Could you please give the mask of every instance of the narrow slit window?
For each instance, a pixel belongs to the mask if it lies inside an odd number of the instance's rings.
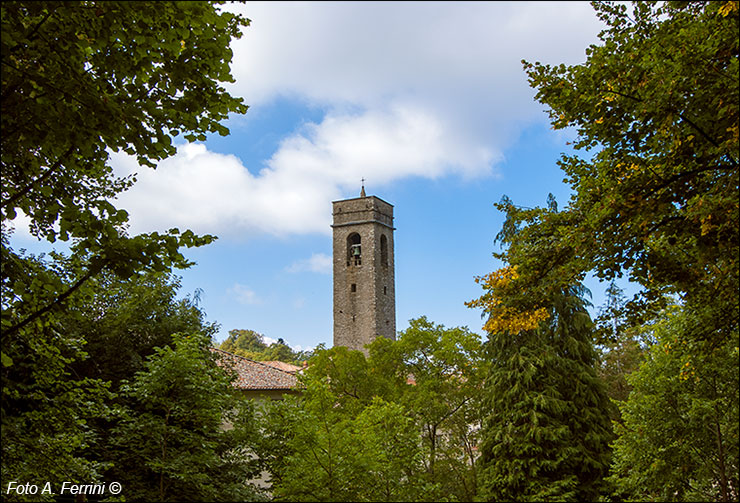
[[[382,266],[388,268],[388,241],[385,235],[383,234],[380,239],[381,262]]]

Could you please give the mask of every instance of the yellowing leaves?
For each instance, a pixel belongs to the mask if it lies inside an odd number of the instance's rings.
[[[690,361],[686,361],[681,368],[679,376],[680,380],[685,381],[692,378],[698,383],[699,379],[696,375],[695,370],[692,365]]]
[[[718,12],[724,17],[728,16],[732,11],[738,11],[738,5],[740,2],[736,1],[727,1],[723,6],[719,8]]]
[[[508,266],[483,276],[475,278],[476,283],[482,284],[483,288],[488,289],[494,289],[504,287],[513,281],[519,278],[519,275],[517,271],[517,266]]]
[[[726,132],[727,131],[732,134],[731,135],[731,139],[735,141],[733,142],[736,144],[738,143],[738,139],[740,135],[740,126],[737,124],[733,126],[726,128]]]
[[[513,333],[534,329],[549,316],[545,308],[530,310],[523,310],[503,305],[501,294],[501,290],[507,287],[519,277],[516,266],[507,266],[484,276],[475,278],[476,282],[482,285],[489,293],[480,298],[467,303],[468,307],[481,307],[490,314],[490,318],[485,324],[483,329],[491,333],[498,333],[506,331]]]
[[[523,331],[536,329],[542,321],[548,318],[548,314],[545,308],[540,308],[533,311],[521,311],[508,307],[503,306],[495,308],[491,312],[491,316],[482,328],[491,333],[499,333],[503,332],[516,333]]]
[[[628,166],[623,163],[618,163],[616,168],[617,183],[620,184],[627,181],[632,177],[636,177],[641,174],[641,168],[639,165],[632,163]]]

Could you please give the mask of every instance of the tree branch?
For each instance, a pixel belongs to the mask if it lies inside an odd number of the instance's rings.
[[[86,282],[101,270],[103,266],[97,266],[92,268],[76,282],[66,291],[58,296],[55,300],[41,309],[36,311],[26,318],[12,326],[3,332],[3,337],[18,331],[33,321],[47,313],[60,304],[70,296]]]
[[[34,37],[42,25],[53,15],[55,11],[53,10],[49,12],[48,11],[47,15],[42,18],[31,31],[26,38],[28,42],[33,41]],[[22,46],[23,44],[19,42],[14,46],[7,51],[11,53],[15,52],[18,48]]]
[[[46,172],[26,185],[22,190],[0,204],[0,207],[4,208],[11,204],[12,204],[32,190],[34,186],[48,178],[53,173],[60,168],[65,160],[76,150],[73,144],[64,154],[58,158],[54,165],[49,168]]]

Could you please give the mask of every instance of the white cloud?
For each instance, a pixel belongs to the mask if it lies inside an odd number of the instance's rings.
[[[252,22],[241,39],[235,42],[233,71],[237,81],[235,89],[250,102],[263,102],[280,95],[294,95],[330,105],[341,103],[374,107],[398,97],[416,98],[426,102],[431,98],[444,98],[436,106],[454,111],[462,101],[467,106],[481,104],[487,113],[492,102],[510,109],[509,101],[523,97],[520,83],[524,81],[520,60],[524,58],[555,62],[578,62],[584,59],[584,41],[592,42],[600,26],[590,5],[584,2],[410,2],[251,2],[231,7],[249,17]]]
[[[262,304],[262,301],[255,292],[248,287],[239,283],[235,283],[227,292],[228,294],[232,295],[237,302],[244,305],[258,305]]]
[[[298,260],[286,268],[286,271],[292,273],[304,272],[305,271],[327,274],[331,273],[332,263],[332,258],[326,254],[320,253],[316,253],[306,259]]]
[[[309,168],[298,169],[291,173],[267,168],[257,176],[252,175],[235,156],[211,152],[202,144],[187,144],[179,147],[176,155],[164,161],[154,170],[137,166],[134,158],[120,153],[112,155],[112,162],[117,174],[122,175],[138,172],[137,181],[133,188],[118,197],[117,204],[130,212],[131,231],[135,233],[156,230],[162,231],[174,227],[191,229],[198,233],[214,233],[233,237],[254,233],[285,234],[329,231],[330,201],[339,194],[335,186],[322,186],[319,180],[312,180]]]
[[[513,2],[433,2],[255,3],[230,7],[241,11],[253,21],[241,40],[234,42],[233,73],[238,81],[229,90],[259,109],[284,96],[319,105],[328,112],[319,120],[284,138],[260,171],[248,170],[237,157],[211,152],[203,145],[181,145],[176,156],[162,162],[156,171],[138,167],[133,159],[121,153],[113,155],[113,165],[120,174],[139,172],[134,188],[119,197],[120,206],[129,210],[134,233],[178,227],[221,236],[247,236],[257,233],[281,235],[330,231],[331,201],[347,195],[364,176],[375,189],[408,177],[434,178],[451,175],[467,178],[496,175],[495,166],[525,123],[544,118],[522,71],[520,59],[576,63],[584,59],[584,47],[595,39],[600,26],[589,5],[579,2]]]
[[[138,174],[133,188],[118,197],[118,204],[129,211],[132,231],[136,233],[154,230],[162,231],[174,227],[191,229],[195,232],[231,236],[265,233],[277,235],[309,233],[328,233],[331,214],[330,201],[337,199],[364,176],[375,187],[412,176],[432,178],[454,173],[469,177],[490,173],[500,154],[484,147],[470,144],[445,127],[442,122],[417,110],[399,108],[386,113],[374,111],[359,115],[328,115],[321,124],[308,124],[301,133],[285,138],[278,150],[257,175],[252,175],[236,156],[211,152],[202,144],[180,145],[176,155],[160,163],[156,170],[137,166],[135,159],[123,153],[112,154],[112,163],[118,175]]]
[[[270,337],[266,336],[263,335],[262,340],[264,344],[268,345],[268,346],[278,342],[277,339],[274,339]]]

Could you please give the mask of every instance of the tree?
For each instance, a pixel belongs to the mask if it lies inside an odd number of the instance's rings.
[[[234,501],[254,498],[255,491],[246,482],[256,474],[256,462],[250,455],[251,436],[256,432],[250,407],[238,397],[229,377],[216,363],[209,349],[211,338],[197,335],[174,334],[172,347],[157,348],[155,353],[145,364],[145,368],[122,387],[122,395],[132,401],[135,407],[124,410],[122,422],[112,431],[118,450],[113,479],[121,482],[127,499],[154,501],[180,500],[197,501]],[[232,426],[225,430],[224,422]]]
[[[311,355],[311,352],[294,351],[281,337],[275,342],[268,345],[265,341],[265,336],[252,330],[236,329],[229,331],[229,336],[219,345],[220,349],[257,361],[279,361],[299,365],[303,362],[307,361]]]
[[[599,353],[598,374],[605,384],[607,393],[610,399],[616,403],[625,402],[628,398],[631,387],[627,380],[628,376],[638,368],[644,357],[646,344],[641,337],[639,327],[631,326],[627,323],[625,312],[625,298],[621,289],[612,281],[606,291],[606,301],[599,311],[599,315],[595,321],[597,334],[595,338],[596,348]],[[619,407],[613,407],[613,420],[621,421]]]
[[[261,359],[272,361],[281,361],[289,363],[295,362],[299,356],[291,347],[284,343],[283,339],[279,339],[277,342],[270,344]]]
[[[695,344],[683,337],[682,333],[693,328],[693,322],[686,319],[689,314],[679,306],[674,306],[658,321],[642,328],[652,343],[645,362],[627,379],[633,388],[626,403],[621,405],[624,423],[616,426],[618,437],[614,445],[613,479],[621,498],[642,501],[737,501],[740,489],[739,477],[738,396],[740,389],[738,371],[738,335],[710,352],[696,350]]]
[[[266,414],[264,444],[259,453],[272,477],[275,497],[286,500],[377,501],[472,500],[476,492],[475,457],[476,433],[478,424],[481,348],[479,337],[465,328],[447,328],[423,317],[410,321],[411,326],[394,341],[380,337],[368,346],[369,357],[345,347],[317,348],[309,366],[302,374],[305,390],[301,398],[268,405]]]
[[[292,419],[287,441],[288,453],[279,473],[274,478],[273,493],[278,500],[293,501],[430,501],[435,493],[425,477],[418,431],[413,420],[400,404],[388,402],[376,395],[366,406],[351,412],[340,405],[339,397],[332,392],[328,379],[308,379],[301,406]],[[352,352],[364,359],[364,355],[358,351]]]
[[[133,379],[136,372],[144,370],[145,358],[154,354],[154,347],[166,347],[172,342],[172,333],[182,329],[209,338],[216,328],[204,322],[204,315],[192,298],[177,299],[179,280],[160,272],[123,280],[104,270],[80,288],[77,294],[68,300],[65,311],[54,313],[45,323],[25,328],[20,332],[25,338],[12,338],[4,347],[13,364],[3,366],[2,417],[3,441],[2,472],[3,480],[25,480],[52,484],[56,489],[64,481],[93,482],[117,480],[110,472],[127,468],[114,466],[113,439],[110,433],[119,420],[113,411],[124,403],[130,410],[143,413],[134,402],[117,395],[122,380]],[[50,257],[24,257],[27,264],[34,264],[36,277],[46,274],[76,276],[74,260],[52,252]],[[26,300],[33,300],[32,290]]]
[[[268,346],[264,341],[264,335],[251,330],[235,329],[229,331],[229,336],[220,344],[220,349],[247,357],[255,354],[264,352]]]
[[[116,208],[108,201],[132,184],[133,179],[116,179],[108,163],[110,152],[124,151],[137,157],[140,164],[152,167],[176,151],[170,137],[182,134],[190,141],[204,139],[207,132],[229,133],[220,123],[230,112],[245,113],[241,99],[231,97],[218,83],[233,81],[229,73],[230,43],[249,22],[240,16],[218,10],[215,2],[5,2],[2,6],[2,162],[3,180],[0,202],[4,234],[20,212],[30,217],[32,231],[39,239],[73,241],[75,252],[85,259],[79,275],[67,291],[55,292],[48,303],[28,310],[18,306],[3,310],[3,330],[8,336],[57,307],[86,280],[106,268],[125,278],[141,270],[165,270],[190,264],[177,249],[181,246],[201,246],[214,238],[174,229],[165,234],[153,233],[131,237],[126,234],[127,212]],[[20,298],[30,285],[18,268],[6,268],[2,280],[9,294]],[[2,261],[20,262],[20,258],[3,242]]]
[[[480,337],[465,327],[448,328],[443,325],[433,323],[423,316],[409,321],[409,327],[400,333],[393,349],[396,353],[391,360],[400,358],[400,374],[413,380],[413,385],[402,385],[398,402],[411,412],[417,426],[422,431],[424,460],[429,479],[440,485],[440,495],[453,496],[461,501],[472,500],[476,493],[477,485],[475,463],[477,456],[475,449],[478,443],[477,433],[480,425],[480,399],[482,383],[485,373]],[[370,365],[377,361],[387,360],[390,356],[383,346],[387,344],[385,339],[378,339],[370,347]]]
[[[524,63],[538,100],[548,106],[553,128],[575,127],[578,134],[574,147],[586,155],[564,155],[559,163],[573,192],[566,209],[558,212],[553,200],[547,208],[521,209],[506,198],[497,206],[508,214],[500,237],[510,248],[498,257],[507,261],[510,267],[480,280],[496,295],[484,296],[482,305],[489,308],[491,326],[501,328],[532,328],[541,321],[556,292],[581,281],[589,271],[608,281],[626,275],[643,289],[627,306],[626,336],[645,323],[655,323],[665,316],[662,308],[679,298],[685,315],[679,341],[691,348],[695,364],[712,366],[712,355],[738,337],[738,177],[739,55],[737,2],[638,2],[630,10],[623,4],[594,3],[598,15],[608,26],[600,35],[602,44],[588,47],[586,63],[570,67]],[[675,440],[690,449],[700,449],[699,440],[684,429]],[[731,389],[733,381],[720,373],[716,386]],[[668,480],[686,475],[678,470],[663,473]],[[630,360],[637,348],[623,354]]]
[[[130,236],[125,228],[129,215],[109,202],[134,181],[117,179],[108,163],[110,152],[124,151],[136,157],[142,165],[151,166],[176,152],[170,137],[182,134],[190,141],[204,139],[207,132],[229,132],[218,123],[233,112],[244,113],[247,108],[219,85],[229,80],[230,42],[249,21],[239,16],[219,11],[215,2],[4,2],[0,8],[2,35],[0,42],[2,151],[0,159],[3,177],[0,202],[2,362],[3,484],[9,480],[97,482],[105,468],[86,453],[95,438],[88,421],[109,416],[110,397],[105,380],[74,377],[75,365],[85,359],[85,334],[69,323],[95,293],[89,281],[105,270],[123,279],[147,271],[161,272],[190,265],[178,248],[206,244],[214,238],[173,229],[168,232]],[[52,261],[15,251],[10,244],[13,222],[21,212],[31,220],[30,230],[38,239],[71,241],[71,255],[66,258]]]
[[[489,333],[487,347],[490,369],[485,388],[483,427],[481,433],[479,495],[486,501],[542,500],[577,501],[593,501],[608,492],[604,480],[608,472],[612,434],[609,416],[609,401],[595,371],[596,354],[591,343],[593,326],[582,298],[585,290],[575,287],[554,296],[546,319],[533,324],[530,318],[518,323],[511,317],[507,322],[511,328]],[[492,300],[498,292],[494,289],[484,301],[495,311],[500,304]]]
[[[98,482],[108,465],[97,455],[98,431],[92,426],[94,422],[112,419],[110,384],[94,376],[76,376],[72,364],[86,358],[84,339],[67,333],[68,325],[60,316],[50,316],[22,329],[17,337],[3,337],[2,394],[0,405],[2,424],[2,483],[5,488],[9,481],[25,481],[42,486],[49,481],[55,488],[65,481]],[[54,254],[51,261],[43,257],[23,256],[23,269],[35,286],[55,281],[64,286],[69,285],[79,271],[74,262]],[[41,305],[47,302],[50,291],[40,287],[30,289],[23,294],[22,301],[30,306]],[[89,284],[81,287],[78,295],[68,300],[67,305],[74,309],[85,295],[91,294]],[[19,500],[53,499],[52,495],[45,494],[20,496],[11,492],[7,498]],[[2,262],[1,267],[13,267],[18,264]],[[3,290],[3,309],[8,298]]]
[[[608,280],[626,274],[643,288],[641,302],[631,304],[648,319],[662,307],[665,293],[681,294],[696,323],[693,338],[722,340],[738,328],[738,118],[740,103],[738,57],[738,2],[636,2],[629,14],[624,4],[595,3],[596,12],[608,26],[600,35],[602,44],[588,47],[586,63],[572,67],[524,63],[532,86],[537,89],[537,100],[548,106],[553,128],[575,127],[578,133],[575,149],[590,151],[586,156],[564,155],[559,163],[574,191],[566,212],[570,225],[554,238],[561,242],[562,256],[548,268],[543,264],[533,272],[520,268],[520,275],[546,274],[553,282],[558,278],[565,284],[579,279],[582,272],[594,270],[598,277]],[[645,312],[646,303],[656,304]]]
[[[205,314],[198,306],[197,292],[191,297],[179,298],[180,279],[170,274],[151,273],[122,280],[109,271],[103,271],[85,285],[85,295],[80,302],[67,306],[66,312],[55,315],[68,338],[85,342],[83,356],[67,364],[70,372],[69,379],[74,381],[95,379],[105,383],[112,394],[118,394],[122,381],[133,379],[137,372],[145,370],[146,359],[155,354],[155,348],[163,348],[172,344],[172,333],[190,333],[209,338],[216,332],[216,326],[205,321]],[[83,458],[105,467],[99,471],[107,481],[116,480],[110,469],[115,470],[114,439],[109,435],[119,419],[112,414],[88,417],[84,434],[91,440]],[[123,404],[131,410],[143,413],[131,399],[115,395],[106,403],[110,407]]]
[[[136,372],[142,370],[146,358],[154,353],[154,348],[171,345],[173,333],[198,333],[210,337],[218,331],[215,324],[205,322],[205,314],[198,306],[197,291],[193,297],[178,298],[181,279],[169,273],[152,273],[123,280],[108,271],[103,271],[91,280],[88,289],[91,293],[83,303],[73,307],[69,306],[66,313],[59,317],[64,320],[66,334],[86,341],[85,350],[89,357],[72,363],[75,374],[110,381],[113,391],[117,391],[121,380],[133,378]]]

